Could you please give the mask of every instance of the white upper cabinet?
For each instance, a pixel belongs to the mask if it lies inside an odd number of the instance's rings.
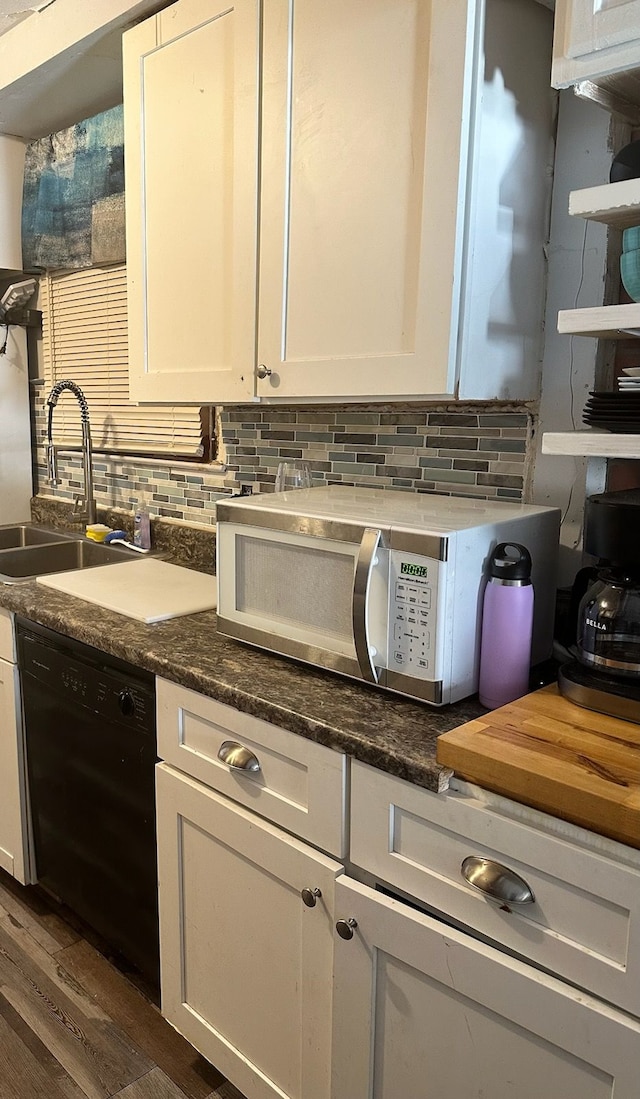
[[[461,269],[460,241],[467,159],[473,6],[465,0],[367,0],[296,0],[272,0],[265,5],[260,254],[257,359],[272,372],[257,384],[259,396],[292,398],[451,393],[455,383],[455,345]]]
[[[130,392],[133,400],[185,402],[249,400],[254,393],[255,300],[258,104],[257,77],[259,16],[257,0],[182,0],[123,35],[125,110],[127,250],[129,317]]]
[[[550,175],[544,163],[552,144],[552,111],[547,92],[552,20],[550,12],[524,0],[486,0],[488,44],[484,49],[485,0],[234,0],[181,0],[124,35],[126,161],[131,393],[134,400],[178,402],[305,401],[439,397],[534,398],[538,395],[546,220]]]
[[[136,400],[201,401],[415,395],[454,391],[474,24],[476,0],[354,0],[238,1],[224,6],[213,0],[183,0],[124,35],[131,394]]]
[[[552,80],[554,87],[562,87],[584,80],[596,79],[627,70],[640,67],[640,0],[556,0]]]

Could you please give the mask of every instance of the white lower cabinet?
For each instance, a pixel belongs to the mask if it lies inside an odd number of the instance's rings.
[[[26,801],[20,715],[20,699],[18,669],[15,662],[15,650],[11,614],[0,609],[0,774],[2,782],[2,793],[0,797],[0,867],[24,884],[30,883],[27,840]]]
[[[352,938],[335,937],[332,1072],[332,1099],[511,1099],[568,1099],[637,1099],[640,1058],[640,1024],[622,1013],[401,902],[342,876],[336,886],[337,926]]]
[[[26,875],[20,790],[22,784],[20,779],[21,771],[18,754],[19,702],[18,671],[16,665],[0,658],[0,773],[2,777],[2,796],[0,800],[0,867],[25,884]]]
[[[331,979],[334,930],[334,887],[341,865],[164,763],[157,766],[157,780],[162,1014],[250,1099],[330,1099]]]
[[[555,835],[523,819],[512,819],[483,803],[477,792],[437,794],[355,761],[351,769],[350,861],[404,895],[415,897],[430,910],[446,914],[450,921],[469,928],[493,943],[640,1019],[640,869],[626,862],[624,845],[605,840],[589,846],[578,842],[578,830],[568,824]],[[519,876],[533,896],[521,903],[505,904],[505,895],[496,895],[490,880],[477,887],[470,881],[464,868],[468,860],[487,860],[489,867],[506,866],[509,877]]]
[[[637,1007],[638,869],[617,844],[591,848],[566,828],[562,840],[462,794],[435,794],[188,690],[158,681],[159,751],[171,760],[157,766],[162,1011],[166,1018],[250,1099],[513,1099],[638,1099],[640,1021]],[[510,880],[514,869],[532,883],[535,896],[509,902],[498,889],[480,891],[459,873],[467,854],[480,856]],[[347,871],[339,860],[349,837]]]

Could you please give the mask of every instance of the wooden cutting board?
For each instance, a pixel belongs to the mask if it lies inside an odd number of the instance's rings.
[[[36,581],[46,587],[68,594],[147,623],[151,623],[216,607],[216,577],[152,558],[146,558],[38,577]]]
[[[542,689],[440,736],[437,743],[437,760],[463,778],[496,792],[640,849],[640,725],[583,709],[560,695],[556,685]]]

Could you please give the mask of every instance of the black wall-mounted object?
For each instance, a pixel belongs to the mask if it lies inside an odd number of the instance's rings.
[[[0,322],[1,325],[18,326],[28,328],[36,328],[41,329],[42,325],[42,312],[38,310],[25,308],[17,308],[6,311]]]

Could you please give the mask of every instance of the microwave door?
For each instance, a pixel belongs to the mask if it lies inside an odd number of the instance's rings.
[[[372,528],[366,528],[363,535],[355,567],[352,609],[354,644],[362,678],[371,683],[379,683],[379,672],[376,666],[376,656],[380,665],[386,663],[386,654],[380,653],[373,643],[371,636],[371,615],[372,611],[370,600],[374,570],[379,564],[379,554],[382,531]]]
[[[387,574],[388,551],[380,550],[381,567],[377,568],[362,549],[364,526],[325,523],[321,533],[226,522],[218,524],[218,626],[220,633],[360,679],[363,677],[354,639],[354,581],[357,573],[362,579],[363,596],[370,603],[373,590],[375,606],[373,612],[360,610],[357,616],[363,631],[377,650],[387,654],[380,635],[386,636]],[[367,583],[367,569],[373,574]],[[361,648],[363,662],[368,660]]]

